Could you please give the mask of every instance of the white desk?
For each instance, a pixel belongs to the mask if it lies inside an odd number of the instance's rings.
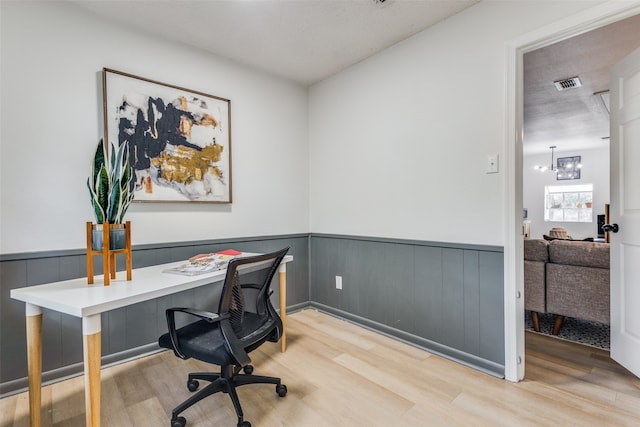
[[[164,269],[175,266],[182,262],[171,263],[136,269],[132,271],[133,280],[115,279],[108,287],[101,284],[98,276],[95,284],[89,285],[86,278],[82,278],[10,290],[11,298],[25,302],[29,385],[29,398],[31,427],[40,427],[41,421],[42,342],[42,307],[82,318],[86,421],[87,426],[96,427],[100,425],[100,376],[101,354],[101,313],[115,309],[224,280],[226,269],[200,275],[192,276],[164,273]],[[286,255],[279,268],[280,313],[284,329],[281,341],[281,352],[286,350],[286,264],[294,259],[291,255]]]

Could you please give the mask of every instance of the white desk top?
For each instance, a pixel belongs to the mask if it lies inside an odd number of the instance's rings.
[[[96,276],[96,283],[91,285],[87,284],[87,277],[15,289],[11,290],[10,294],[11,298],[41,307],[50,309],[78,317],[86,317],[129,305],[149,300],[223,280],[227,269],[199,275],[191,276],[167,273],[162,273],[165,269],[175,267],[185,261],[181,261],[132,270],[132,280],[127,282],[124,278],[124,272],[118,272],[121,277],[111,281],[110,286],[105,286],[101,283],[100,276]],[[293,260],[293,256],[287,254],[281,264],[285,264]],[[243,255],[256,255],[244,253]]]

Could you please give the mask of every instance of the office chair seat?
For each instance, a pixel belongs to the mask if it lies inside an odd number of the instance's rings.
[[[202,361],[221,366],[235,363],[233,358],[225,346],[225,341],[219,325],[213,325],[204,319],[185,326],[177,330],[182,354]],[[255,313],[245,313],[245,320],[242,331],[237,334],[243,337],[239,340],[251,351],[268,339],[267,331],[270,324],[265,324]],[[173,349],[170,336],[167,332],[159,338],[159,345],[164,348]],[[256,342],[251,340],[257,338]]]
[[[250,427],[251,424],[243,419],[243,413],[236,388],[243,385],[259,383],[275,384],[277,396],[284,397],[288,390],[280,378],[252,375],[253,367],[250,363],[249,353],[268,341],[277,342],[282,335],[282,321],[269,300],[271,282],[281,262],[289,248],[274,253],[233,259],[228,266],[218,309],[215,313],[193,308],[171,308],[166,310],[167,323],[169,332],[159,337],[158,342],[161,347],[173,350],[175,355],[183,359],[192,358],[220,366],[220,372],[207,372],[189,373],[186,387],[193,392],[198,391],[200,379],[210,383],[172,410],[171,427],[185,427],[186,419],[178,414],[208,396],[220,392],[227,393],[231,398],[238,420],[238,427]],[[200,319],[179,328],[174,325],[176,312]]]

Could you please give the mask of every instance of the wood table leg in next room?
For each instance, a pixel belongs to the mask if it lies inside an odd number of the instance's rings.
[[[101,354],[101,315],[97,314],[91,316],[82,318],[84,370],[85,390],[86,425],[89,427],[100,427],[100,402],[101,386],[100,382]]]
[[[554,324],[552,332],[552,335],[558,335],[563,324],[564,318],[564,316],[560,315],[556,315],[555,317]]]
[[[41,394],[42,372],[42,311],[41,307],[27,303],[25,312],[26,318],[27,356],[28,366],[29,398],[30,420],[30,427],[40,427],[41,423]]]
[[[534,331],[539,332],[540,332],[540,326],[539,317],[539,313],[535,311],[531,311],[532,324],[533,324]]]
[[[279,267],[279,290],[280,312],[280,316],[282,321],[283,327],[283,331],[281,339],[281,352],[286,352],[286,264],[282,263]]]

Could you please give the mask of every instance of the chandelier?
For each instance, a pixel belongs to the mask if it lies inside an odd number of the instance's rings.
[[[582,166],[581,160],[581,156],[565,157],[557,159],[557,167],[554,161],[554,151],[557,146],[550,146],[551,152],[551,163],[549,167],[541,165],[534,166],[535,169],[541,172],[551,171],[550,172],[555,172],[557,180],[567,180],[580,179]]]

